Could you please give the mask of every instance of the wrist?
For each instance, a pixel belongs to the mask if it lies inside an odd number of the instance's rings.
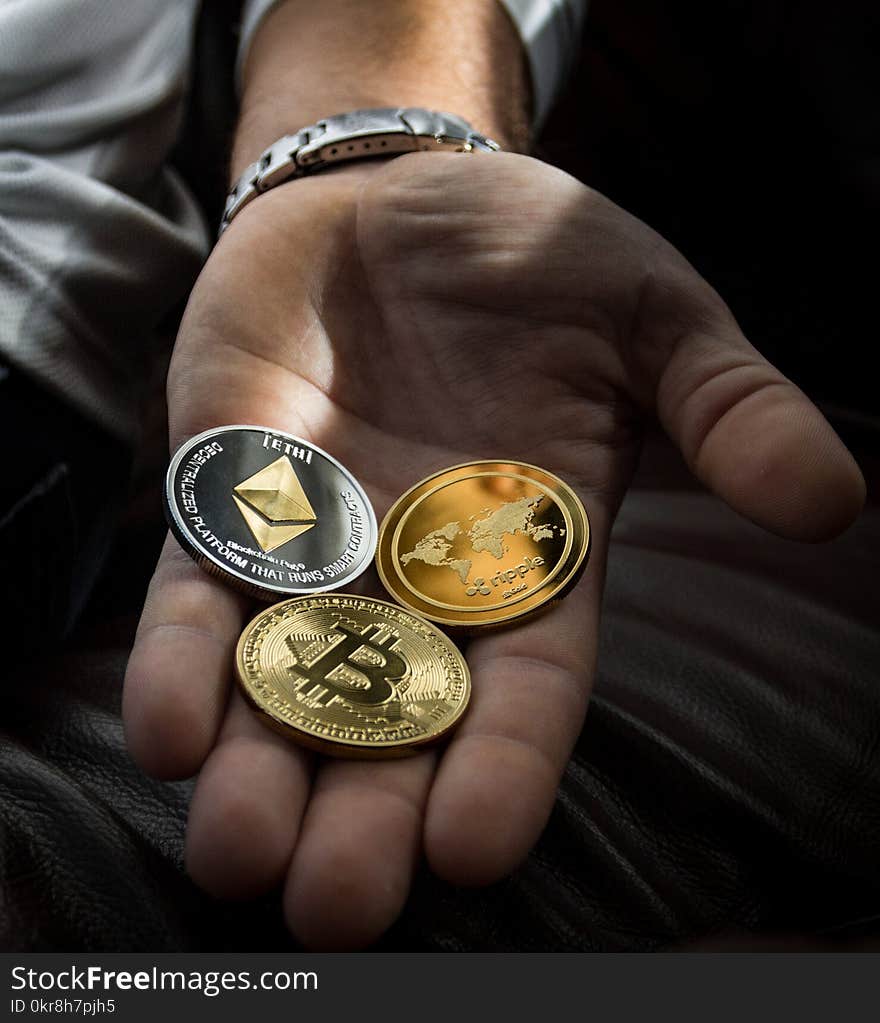
[[[527,73],[519,37],[497,0],[462,0],[452,13],[446,0],[372,0],[368,8],[351,0],[323,0],[322,5],[282,3],[269,14],[255,35],[244,70],[241,115],[235,139],[231,171],[233,180],[277,138],[328,116],[355,109],[408,106],[447,111],[465,119],[477,131],[495,139],[505,149],[524,149],[527,141],[528,109]]]
[[[257,197],[279,185],[345,164],[421,151],[498,152],[497,142],[475,132],[463,119],[448,114],[419,108],[392,108],[358,109],[323,119],[292,134],[285,134],[263,152],[258,160],[250,164],[228,193],[220,228],[220,234]]]

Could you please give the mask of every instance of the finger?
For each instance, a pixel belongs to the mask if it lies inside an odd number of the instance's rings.
[[[404,904],[420,852],[424,808],[436,758],[429,752],[406,759],[380,762],[325,761],[320,768],[287,881],[284,897],[285,916],[293,933],[309,948],[326,950],[360,948],[378,938],[398,916]]]
[[[744,338],[728,310],[715,294],[702,296],[698,326],[688,326],[668,348],[656,385],[657,415],[697,476],[736,510],[772,532],[795,539],[820,540],[836,535],[853,521],[863,506],[866,486],[856,462],[819,411],[800,390],[762,357]]]
[[[236,690],[216,745],[200,773],[191,804],[186,837],[186,867],[197,884],[215,896],[231,898],[250,897],[277,887],[284,878],[296,843],[310,788],[310,758],[304,751],[261,723]]]
[[[202,571],[168,536],[151,583],[126,672],[123,697],[123,717],[127,741],[134,760],[149,774],[166,779],[192,776],[198,771],[215,741],[226,705],[234,648],[244,620],[247,604],[246,599],[226,588]]]
[[[472,677],[472,698],[468,713],[443,756],[428,802],[425,830],[425,851],[433,871],[451,882],[466,885],[490,883],[510,872],[524,859],[539,836],[552,809],[558,783],[582,725],[593,677],[604,546],[594,538],[594,553],[577,588],[558,605],[524,626],[473,641],[467,653]]]

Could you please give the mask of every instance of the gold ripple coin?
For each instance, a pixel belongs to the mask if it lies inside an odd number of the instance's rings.
[[[433,625],[389,602],[352,595],[331,593],[287,600],[262,611],[243,631],[236,650],[237,677],[245,697],[272,727],[305,746],[329,755],[352,758],[403,756],[437,740],[455,726],[466,709],[470,694],[470,675],[464,658],[448,638]]]
[[[557,476],[538,467],[520,462],[479,461],[448,468],[416,484],[396,502],[380,526],[376,562],[381,580],[394,599],[432,621],[470,629],[501,625],[532,614],[561,597],[574,585],[584,567],[590,546],[590,525],[584,506],[573,490]]]

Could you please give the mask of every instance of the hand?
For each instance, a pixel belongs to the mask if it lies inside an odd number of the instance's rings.
[[[563,603],[527,624],[472,641],[468,653],[474,688],[470,711],[446,749],[388,763],[317,760],[258,723],[230,684],[234,645],[249,612],[248,602],[200,571],[172,540],[166,544],[152,583],[127,673],[123,713],[132,754],[145,770],[163,779],[199,774],[188,825],[186,859],[194,880],[217,895],[249,896],[282,884],[285,915],[295,935],[314,948],[360,946],[379,936],[402,909],[419,856],[451,882],[477,885],[498,879],[525,858],[549,815],[557,784],[581,727],[594,668],[600,597],[609,530],[636,463],[644,418],[657,415],[699,479],[740,512],[781,535],[818,540],[841,530],[858,514],[865,491],[858,468],[818,411],[746,342],[722,301],[676,252],[650,229],[565,174],[524,156],[417,154],[379,166],[360,165],[279,187],[243,211],[213,252],[192,294],[179,335],[168,383],[171,446],[208,427],[239,422],[263,424],[305,437],[337,456],[365,484],[380,518],[403,489],[436,469],[475,458],[510,458],[533,462],[558,473],[579,491],[591,518],[594,551],[581,582]]]

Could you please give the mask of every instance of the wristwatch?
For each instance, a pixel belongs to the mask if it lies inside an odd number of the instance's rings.
[[[421,150],[448,149],[465,152],[493,152],[501,149],[496,142],[475,132],[467,122],[454,115],[417,108],[378,108],[358,110],[332,116],[279,139],[242,173],[228,194],[219,230],[221,235],[238,213],[258,195],[285,181],[307,175],[343,161],[392,155]]]

